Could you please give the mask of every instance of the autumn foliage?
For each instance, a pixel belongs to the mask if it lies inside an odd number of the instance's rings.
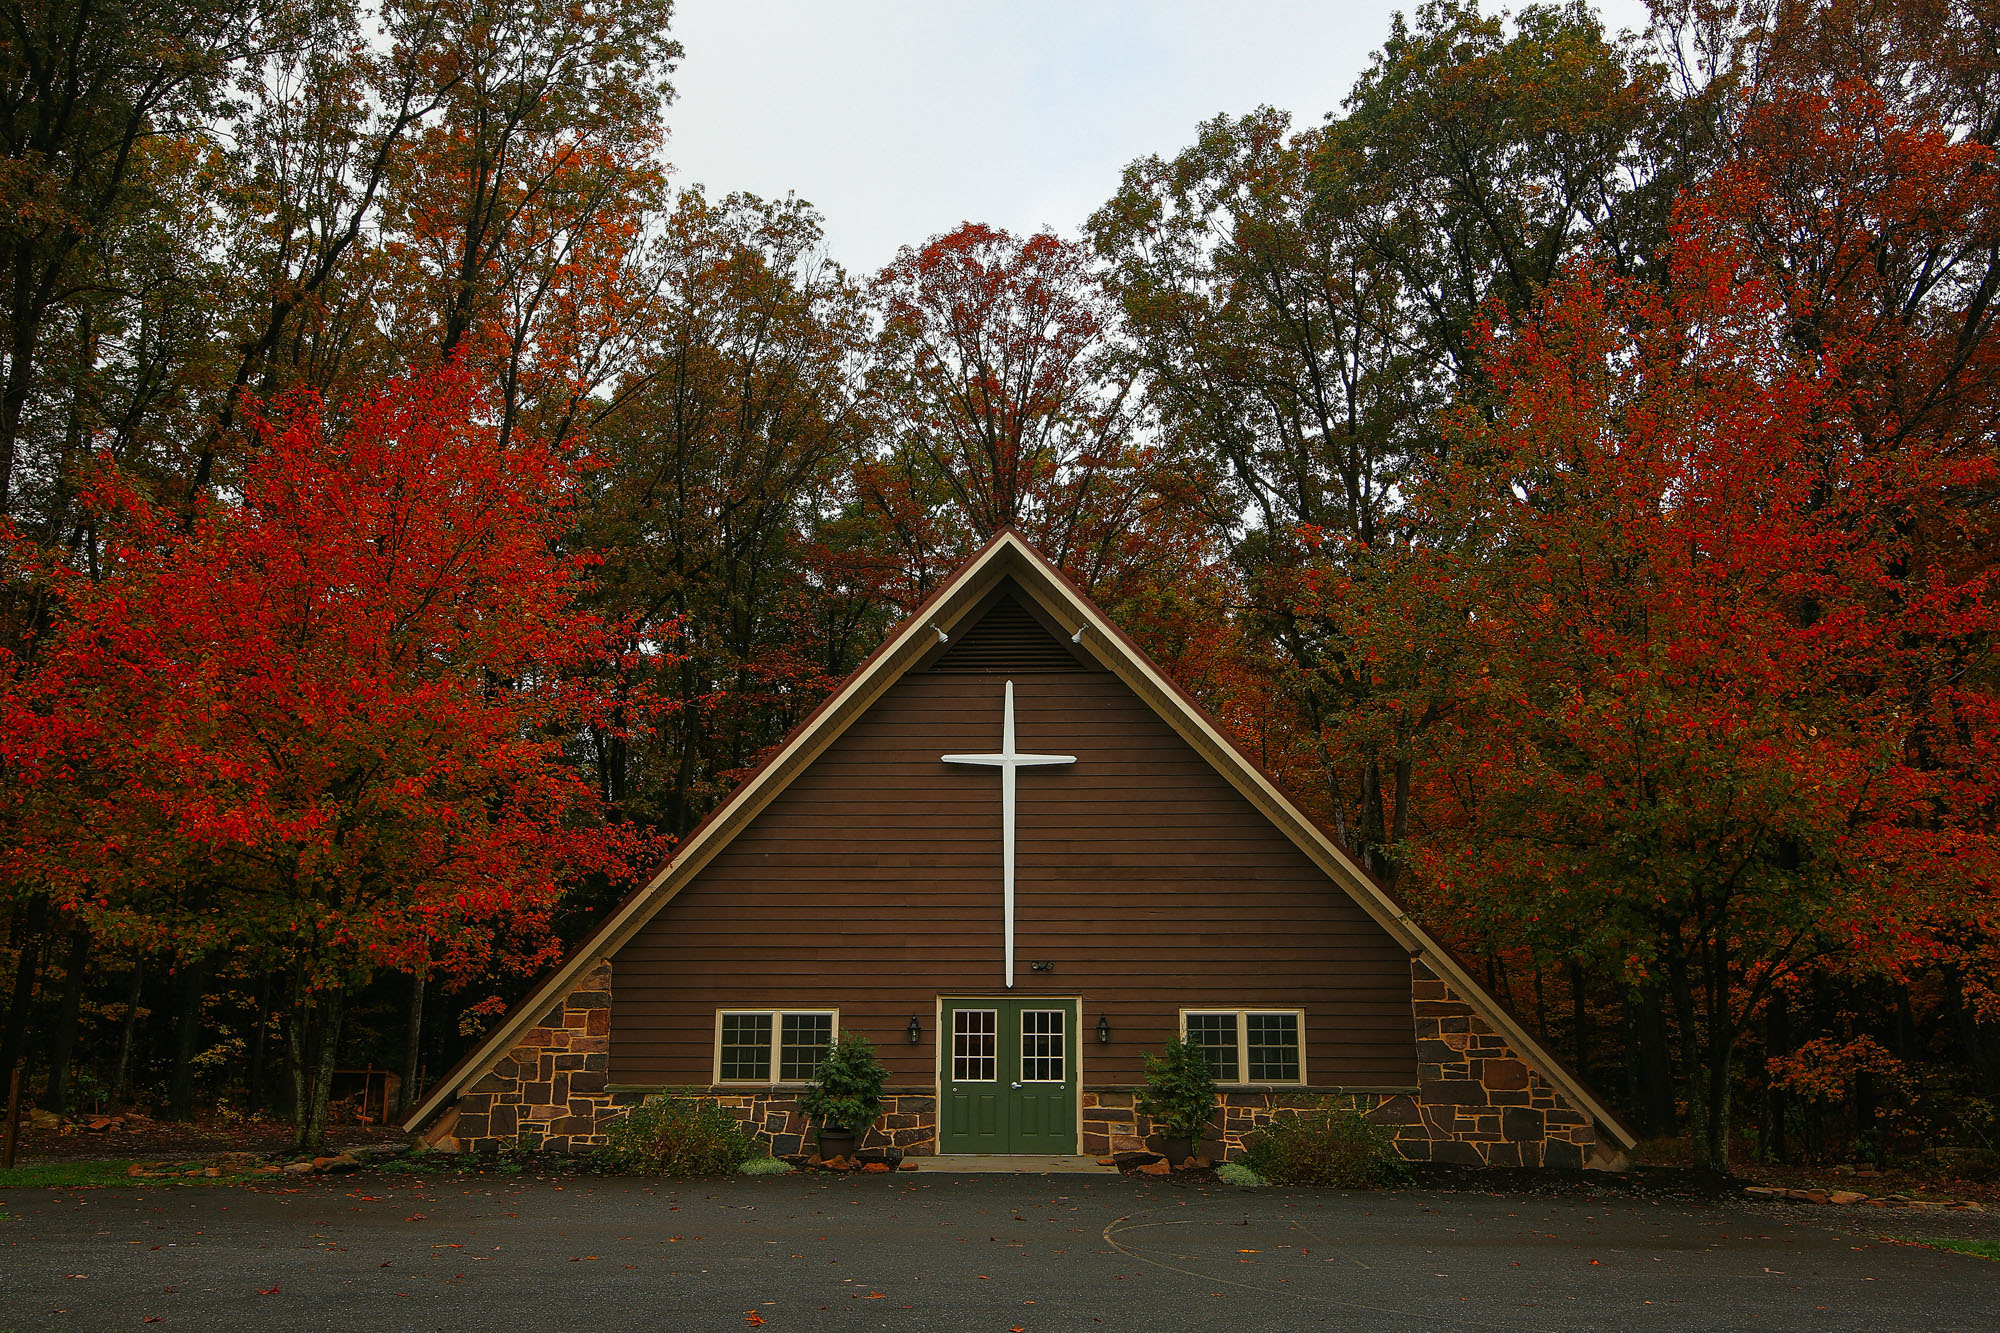
[[[1209,120],[1182,150],[1135,160],[1077,239],[965,222],[858,278],[835,262],[806,203],[709,194],[667,174],[670,4],[293,6],[198,0],[178,11],[50,9],[0,49],[19,86],[87,89],[0,121],[14,206],[0,223],[0,510],[0,911],[7,924],[0,1071],[26,1061],[40,1102],[285,1103],[316,1138],[340,1061],[434,1075],[673,838],[693,827],[968,552],[1000,527],[1019,528],[1101,604],[1646,1136],[1685,1136],[1706,1165],[1760,1156],[1921,1153],[2000,1169],[1999,669],[2000,195],[1991,7],[1933,0],[1657,1],[1646,33],[1620,41],[1586,8],[1432,0],[1397,18],[1345,98]]]
[[[105,576],[55,570],[63,611],[40,648],[30,687],[8,702],[7,753],[34,805],[15,844],[14,882],[32,884],[100,941],[195,960],[222,954],[287,976],[304,1045],[323,1054],[311,1074],[330,1075],[344,995],[384,969],[457,981],[497,968],[531,971],[553,956],[550,919],[564,882],[587,872],[620,876],[644,839],[625,839],[596,819],[594,793],[564,757],[562,740],[594,707],[576,680],[604,648],[605,628],[578,611],[579,568],[555,550],[573,480],[568,465],[535,443],[500,444],[488,408],[467,373],[449,370],[396,383],[334,424],[310,394],[279,404],[237,500],[206,503],[186,530],[127,486],[108,478],[96,497],[112,530]]]

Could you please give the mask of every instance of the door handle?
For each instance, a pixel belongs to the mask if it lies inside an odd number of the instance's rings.
[[[1010,1084],[1012,1088],[1018,1090],[1022,1088],[1023,1084],[1019,1081],[1014,1081]]]

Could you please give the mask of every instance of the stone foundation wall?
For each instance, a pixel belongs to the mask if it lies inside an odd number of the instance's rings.
[[[1401,1155],[1410,1161],[1485,1166],[1582,1167],[1598,1147],[1590,1117],[1573,1107],[1419,959],[1411,964],[1418,1082],[1416,1091],[1227,1090],[1218,1123],[1198,1151],[1218,1162],[1242,1155],[1245,1136],[1275,1118],[1334,1100],[1389,1130]],[[553,1006],[492,1071],[474,1082],[427,1136],[437,1146],[484,1153],[512,1147],[571,1152],[601,1144],[609,1124],[646,1094],[608,1087],[611,963],[595,966],[560,1005]],[[1122,1151],[1163,1151],[1163,1140],[1129,1089],[1097,1089],[1082,1093],[1082,1149],[1087,1156],[1107,1156]],[[789,1156],[810,1150],[809,1128],[792,1091],[748,1092],[686,1089],[672,1095],[715,1099],[729,1108],[773,1155]],[[937,1152],[938,1099],[929,1091],[893,1091],[885,1097],[885,1113],[861,1140],[862,1149],[895,1147],[912,1156]]]
[[[1389,1131],[1405,1160],[1477,1166],[1543,1166],[1579,1168],[1591,1160],[1597,1145],[1591,1118],[1570,1106],[1555,1087],[1527,1065],[1493,1029],[1420,960],[1413,960],[1413,1009],[1418,1061],[1418,1086],[1415,1092],[1323,1090],[1223,1090],[1219,1121],[1196,1151],[1218,1162],[1242,1156],[1245,1136],[1281,1116],[1331,1103],[1358,1112]],[[1164,1140],[1157,1125],[1138,1108],[1134,1092],[1103,1090],[1083,1093],[1083,1152],[1102,1157],[1122,1151],[1164,1151]]]
[[[455,1108],[426,1136],[437,1146],[484,1153],[515,1147],[565,1152],[603,1144],[604,1129],[624,1108],[641,1100],[639,1095],[608,1090],[611,967],[608,959],[595,965],[561,1003],[552,1007],[493,1070],[474,1081],[458,1099]]]
[[[767,1093],[717,1093],[705,1090],[687,1090],[673,1095],[716,1101],[733,1111],[755,1138],[775,1156],[788,1157],[811,1151],[812,1132],[806,1117],[798,1110],[796,1092],[780,1090]],[[936,1152],[937,1126],[937,1098],[929,1092],[884,1092],[884,1112],[859,1140],[857,1147],[862,1151],[895,1147],[910,1155],[928,1155]]]
[[[1394,1127],[1399,1149],[1410,1160],[1470,1165],[1580,1167],[1590,1163],[1599,1144],[1590,1115],[1575,1107],[1420,960],[1413,960],[1413,1004],[1420,1089],[1414,1097],[1389,1098],[1369,1112],[1370,1118]]]
[[[488,1153],[511,1149],[571,1152],[602,1145],[611,1123],[647,1097],[647,1092],[609,1087],[609,1026],[613,970],[608,959],[593,967],[562,1002],[551,1009],[490,1072],[475,1080],[426,1136],[428,1142],[450,1150]],[[755,1138],[777,1157],[806,1152],[810,1142],[807,1120],[798,1110],[795,1091],[726,1092],[674,1089],[671,1095],[714,1100],[734,1112]],[[913,1156],[936,1153],[937,1098],[927,1091],[886,1093],[884,1115],[862,1136],[861,1149],[898,1148]]]

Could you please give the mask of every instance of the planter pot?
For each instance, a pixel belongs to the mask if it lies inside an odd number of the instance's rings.
[[[1178,1168],[1190,1157],[1194,1156],[1194,1139],[1187,1137],[1170,1136],[1163,1136],[1165,1155],[1170,1166]]]
[[[837,1156],[850,1157],[854,1154],[857,1136],[851,1130],[828,1128],[819,1129],[817,1137],[817,1145],[821,1159],[830,1159]]]

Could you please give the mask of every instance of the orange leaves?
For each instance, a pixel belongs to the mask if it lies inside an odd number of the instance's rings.
[[[905,248],[874,282],[885,318],[871,388],[891,444],[887,459],[858,469],[859,488],[873,513],[916,558],[900,600],[913,605],[930,579],[1001,527],[1018,526],[1067,573],[1100,597],[1118,598],[1133,572],[1151,570],[1155,581],[1133,580],[1130,592],[1170,585],[1191,531],[1176,530],[1175,507],[1161,504],[1162,461],[1139,436],[1135,370],[1121,361],[1108,334],[1115,310],[1096,282],[1087,248],[1043,232],[1025,239],[969,222],[919,248]]]

